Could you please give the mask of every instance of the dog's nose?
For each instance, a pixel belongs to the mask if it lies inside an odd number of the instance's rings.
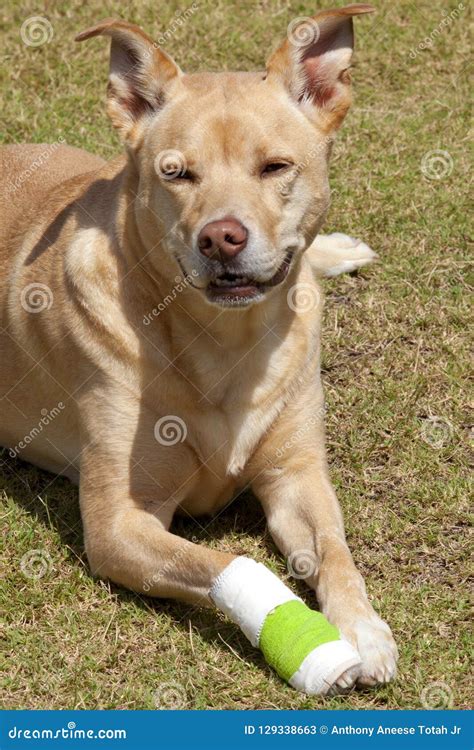
[[[223,263],[229,262],[244,249],[247,243],[248,232],[242,223],[231,217],[220,220],[211,222],[205,225],[201,230],[198,237],[198,246],[201,253],[208,258],[218,256]]]

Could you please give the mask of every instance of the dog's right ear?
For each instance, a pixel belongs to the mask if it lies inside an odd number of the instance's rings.
[[[82,41],[98,35],[111,36],[110,68],[108,90],[108,113],[115,127],[119,130],[126,141],[132,140],[136,124],[144,117],[154,113],[162,107],[166,98],[167,92],[172,84],[182,73],[174,61],[154,43],[152,39],[137,26],[120,20],[106,19],[97,25],[78,34],[74,40]]]

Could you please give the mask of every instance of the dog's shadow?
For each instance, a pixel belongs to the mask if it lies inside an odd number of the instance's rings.
[[[78,499],[78,489],[66,478],[54,475],[16,458],[11,458],[5,450],[0,458],[4,492],[36,522],[57,533],[66,552],[66,557],[73,565],[81,565],[91,577],[83,544],[82,524]],[[248,554],[248,544],[254,544],[268,555],[278,557],[279,553],[266,529],[265,517],[259,503],[250,491],[245,491],[215,517],[204,517],[196,520],[181,516],[176,518],[170,530],[181,537],[203,544],[210,539],[218,542],[231,533],[235,540],[231,551],[236,554]],[[204,640],[215,647],[233,651],[237,657],[264,670],[268,668],[260,652],[252,647],[235,624],[220,617],[211,609],[182,603],[174,600],[153,598],[132,592],[110,583],[110,595],[125,604],[132,602],[142,609],[166,614],[172,622],[187,632],[191,626]],[[311,595],[301,581],[293,581],[292,586],[303,599]],[[245,537],[245,544],[238,545],[239,536]]]

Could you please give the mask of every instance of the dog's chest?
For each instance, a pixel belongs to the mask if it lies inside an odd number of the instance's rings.
[[[242,399],[240,408],[236,407],[225,411],[219,410],[214,412],[210,425],[210,429],[201,444],[202,448],[209,452],[207,459],[203,456],[207,466],[215,468],[222,477],[231,477],[237,479],[242,475],[249,460],[276,418],[284,407],[286,392],[275,392],[268,398],[262,398],[262,402],[258,405],[247,403]]]
[[[154,383],[154,399],[157,406],[156,415],[178,415],[181,428],[183,458],[178,473],[180,481],[179,504],[191,514],[212,513],[227,502],[238,489],[252,483],[251,458],[265,446],[265,437],[271,430],[276,420],[284,419],[285,407],[307,377],[309,365],[316,362],[315,335],[296,318],[292,326],[265,327],[258,337],[250,337],[237,348],[235,332],[229,331],[229,342],[219,346],[214,339],[199,338],[199,352],[196,344],[188,345],[174,361],[175,367],[166,369]],[[182,482],[187,470],[183,465],[187,451],[192,481]]]
[[[194,435],[199,434],[199,440],[196,445],[192,439],[194,449],[200,460],[200,467],[196,483],[190,495],[182,499],[181,507],[192,515],[213,514],[229,502],[239,491],[251,484],[252,478],[248,468],[249,461],[265,434],[284,406],[284,400],[281,395],[270,407],[267,403],[266,408],[251,408],[241,412],[238,418],[237,413],[226,414],[216,409],[211,418],[212,409],[203,422],[194,429],[192,424],[191,429]]]
[[[189,439],[201,462],[201,477],[207,488],[208,495],[219,496],[223,488],[227,488],[227,500],[232,490],[251,480],[246,469],[250,460],[277,418],[284,418],[285,405],[297,387],[300,376],[300,366],[304,361],[304,353],[293,347],[292,357],[284,346],[259,361],[257,355],[252,362],[240,363],[232,370],[228,369],[207,393],[207,399],[202,399],[200,411],[195,410],[190,421]]]

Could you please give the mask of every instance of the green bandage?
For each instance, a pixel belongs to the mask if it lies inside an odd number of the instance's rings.
[[[263,653],[267,663],[272,666],[281,677],[287,681],[297,672],[306,657],[317,647],[327,642],[340,640],[340,635],[338,629],[329,623],[321,613],[309,609],[302,601],[292,600],[278,606],[266,616],[260,636],[259,646]]]

